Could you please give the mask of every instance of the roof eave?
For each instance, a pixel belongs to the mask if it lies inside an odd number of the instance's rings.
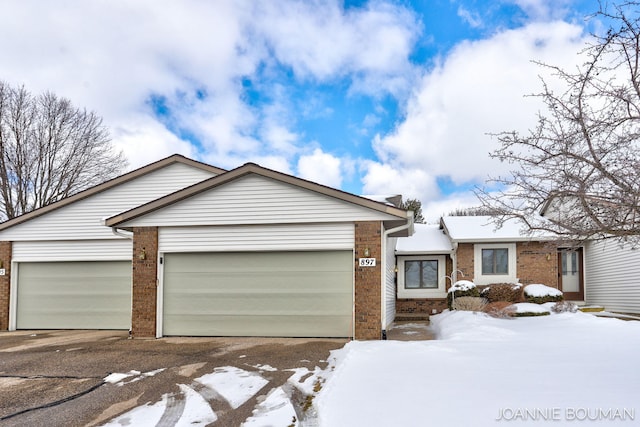
[[[179,154],[175,154],[139,168],[94,186],[68,197],[17,217],[6,221],[0,224],[0,231],[1,231],[41,216],[50,212],[100,193],[162,168],[174,163],[181,163],[212,172],[218,174],[223,174],[225,170],[200,162],[187,158]]]
[[[255,174],[282,182],[352,203],[397,217],[399,224],[405,224],[407,220],[407,211],[339,190],[289,175],[268,169],[252,163],[248,163],[237,168],[193,185],[145,204],[106,219],[105,225],[112,227],[119,225],[194,196],[250,174]]]

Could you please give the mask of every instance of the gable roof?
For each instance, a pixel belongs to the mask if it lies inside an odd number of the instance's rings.
[[[384,221],[388,226],[393,227],[407,223],[409,216],[407,211],[375,201],[303,179],[262,167],[254,163],[247,163],[230,171],[205,180],[183,189],[109,218],[105,222],[106,226],[115,227],[126,222],[145,215],[199,194],[252,174],[264,177],[327,196],[396,217],[398,221]]]
[[[491,216],[447,216],[441,218],[441,226],[452,241],[464,243],[499,242],[534,241],[545,240],[553,240],[556,236],[549,234],[545,234],[541,232],[528,233],[526,225],[522,222],[516,219],[507,219],[499,229],[494,222]]]
[[[180,163],[217,174],[224,174],[225,170],[197,161],[188,158],[178,154],[175,154],[114,178],[65,198],[58,201],[4,222],[0,224],[0,231],[25,222],[66,206],[133,180],[140,177],[168,166],[176,163]]]
[[[416,223],[414,226],[415,233],[411,236],[407,238],[399,239],[396,245],[396,255],[425,254],[450,254],[453,248],[451,241],[441,228],[437,225]]]

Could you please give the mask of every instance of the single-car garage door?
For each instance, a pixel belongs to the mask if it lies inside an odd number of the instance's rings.
[[[352,335],[351,329],[353,304],[353,251],[322,251],[318,252],[205,253],[171,253],[164,256],[163,335],[202,336],[277,336],[300,337],[346,337]]]
[[[131,261],[101,261],[99,262],[45,262],[23,263],[18,264],[17,313],[17,329],[129,329],[131,324]]]

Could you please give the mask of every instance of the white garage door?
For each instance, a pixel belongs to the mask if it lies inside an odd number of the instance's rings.
[[[130,261],[116,261],[112,262],[52,262],[20,263],[18,267],[17,308],[17,329],[129,329],[131,324],[131,281],[132,269]]]
[[[353,289],[353,251],[321,251],[315,252],[208,253],[184,253],[166,254],[164,263],[163,335],[202,336],[277,336],[300,337],[344,337],[351,336]]]

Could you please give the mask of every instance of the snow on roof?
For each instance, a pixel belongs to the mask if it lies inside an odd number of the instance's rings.
[[[367,199],[386,204],[390,206],[398,207],[398,206],[402,201],[402,195],[362,195],[359,197],[367,198]]]
[[[424,224],[415,223],[414,226],[414,233],[411,237],[397,239],[396,254],[421,254],[430,253],[435,254],[450,253],[453,248],[449,239],[439,227],[438,225]]]
[[[442,220],[449,235],[453,241],[462,242],[512,241],[527,241],[532,239],[540,239],[545,240],[552,239],[553,236],[539,233],[531,235],[526,234],[527,229],[524,223],[516,219],[510,219],[505,221],[502,227],[498,228],[490,216],[445,216]]]

